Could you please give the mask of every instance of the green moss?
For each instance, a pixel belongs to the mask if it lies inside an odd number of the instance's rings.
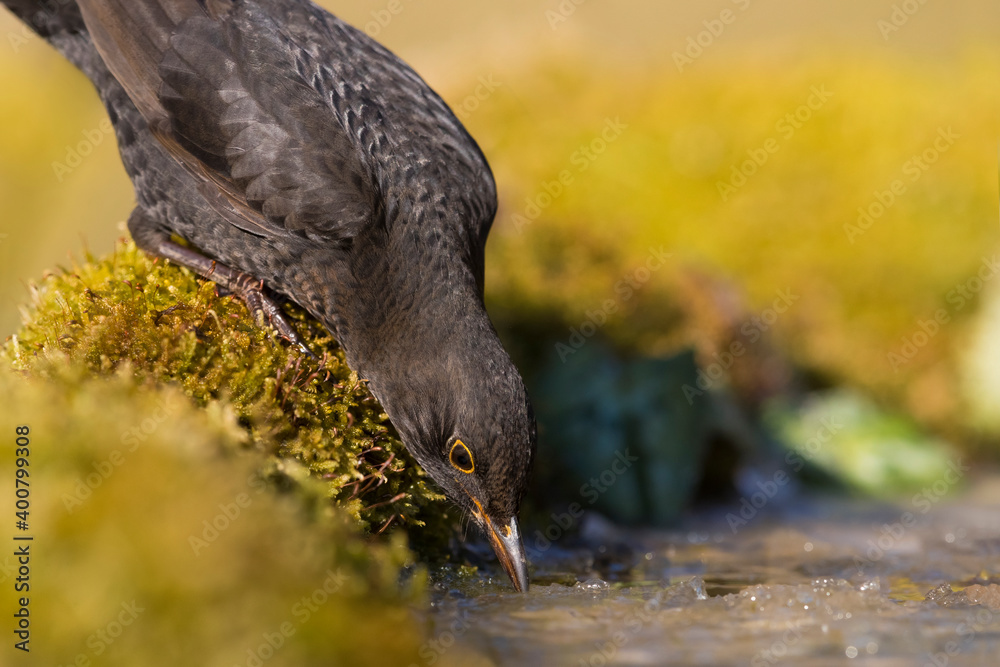
[[[298,484],[302,475],[290,474],[292,461],[321,482],[324,498],[337,504],[363,527],[378,533],[394,525],[420,529],[411,532],[428,540],[445,535],[453,512],[406,451],[379,404],[346,364],[342,352],[323,327],[294,306],[286,310],[319,359],[312,359],[278,340],[270,329],[255,326],[241,301],[217,294],[216,286],[170,263],[152,260],[129,242],[121,242],[111,256],[49,275],[39,284],[30,286],[32,301],[20,333],[8,340],[3,354],[14,368],[33,378],[56,378],[72,369],[80,374],[129,376],[136,386],[177,385],[196,405],[216,411],[230,411],[241,428],[240,447],[263,453],[261,468],[289,484]]]
[[[38,664],[167,665],[248,665],[253,654],[269,665],[357,664],[361,665],[405,664],[416,659],[421,636],[409,606],[422,600],[423,574],[400,583],[400,570],[412,562],[403,540],[377,544],[363,538],[355,522],[330,503],[301,501],[325,496],[326,488],[306,475],[295,494],[273,494],[259,477],[260,456],[246,450],[247,437],[233,405],[211,400],[207,410],[197,406],[177,387],[139,382],[123,363],[116,374],[96,378],[80,367],[50,370],[46,379],[18,377],[8,370],[0,371],[0,434],[13,447],[16,426],[28,426],[30,502],[26,535],[31,535],[30,616],[33,630],[31,651]],[[3,571],[2,602],[5,609],[17,609],[9,556]],[[14,477],[15,457],[0,457],[0,475],[9,480]],[[8,517],[14,513],[12,492],[1,501]]]
[[[784,462],[795,470],[808,463],[844,482],[849,488],[873,496],[897,498],[934,487],[939,495],[946,490],[955,492],[963,481],[962,459],[949,444],[925,434],[906,416],[886,412],[865,397],[851,391],[841,390],[814,394],[802,404],[793,406],[780,401],[770,404],[765,412],[765,420],[791,449]]]

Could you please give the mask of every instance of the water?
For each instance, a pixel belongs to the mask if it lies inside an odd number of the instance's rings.
[[[528,550],[533,566],[533,586],[527,595],[514,594],[501,576],[442,574],[436,578],[430,615],[431,637],[422,654],[425,664],[568,665],[891,665],[1000,665],[1000,479],[984,481],[958,501],[916,499],[893,506],[844,501],[802,501],[732,529],[726,516],[733,508],[691,518],[683,529],[659,532],[618,529],[597,518],[584,521],[578,545]]]

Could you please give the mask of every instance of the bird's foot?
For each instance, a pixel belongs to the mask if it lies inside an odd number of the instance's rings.
[[[202,277],[216,283],[220,289],[235,295],[246,304],[254,321],[261,327],[268,323],[278,335],[310,357],[316,358],[286,319],[280,308],[266,292],[262,281],[209,258],[194,250],[175,243],[149,218],[137,207],[130,218],[129,228],[138,246],[146,252],[169,260],[193,271]]]
[[[245,303],[254,322],[262,327],[266,324],[271,326],[279,336],[311,358],[317,358],[303,342],[294,329],[288,322],[277,303],[264,292],[263,282],[256,280],[248,274],[230,270],[233,275],[233,280],[226,286]]]

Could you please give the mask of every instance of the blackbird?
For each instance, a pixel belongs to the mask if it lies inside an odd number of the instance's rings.
[[[535,420],[522,379],[501,343],[484,307],[484,245],[497,208],[495,184],[485,156],[446,104],[408,65],[369,37],[307,0],[3,0],[4,4],[84,72],[94,84],[112,121],[124,165],[134,187],[137,204],[127,223],[134,240],[144,251],[187,267],[243,298],[259,322],[267,321],[292,343],[303,345],[274,301],[281,296],[299,304],[325,325],[340,343],[350,366],[366,379],[410,452],[449,497],[475,517],[517,590],[528,589],[527,567],[517,515],[536,448]]]

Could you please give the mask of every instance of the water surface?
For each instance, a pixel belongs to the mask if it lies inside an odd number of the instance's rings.
[[[497,571],[494,577],[441,574],[434,585],[430,640],[421,652],[425,664],[568,665],[884,665],[1000,665],[1000,478],[981,482],[958,500],[913,498],[893,506],[861,501],[809,500],[755,517],[744,526],[732,521],[733,507],[689,518],[683,528],[666,531],[621,530],[593,517],[583,523],[577,543],[530,549],[534,584],[527,595],[514,594]]]

